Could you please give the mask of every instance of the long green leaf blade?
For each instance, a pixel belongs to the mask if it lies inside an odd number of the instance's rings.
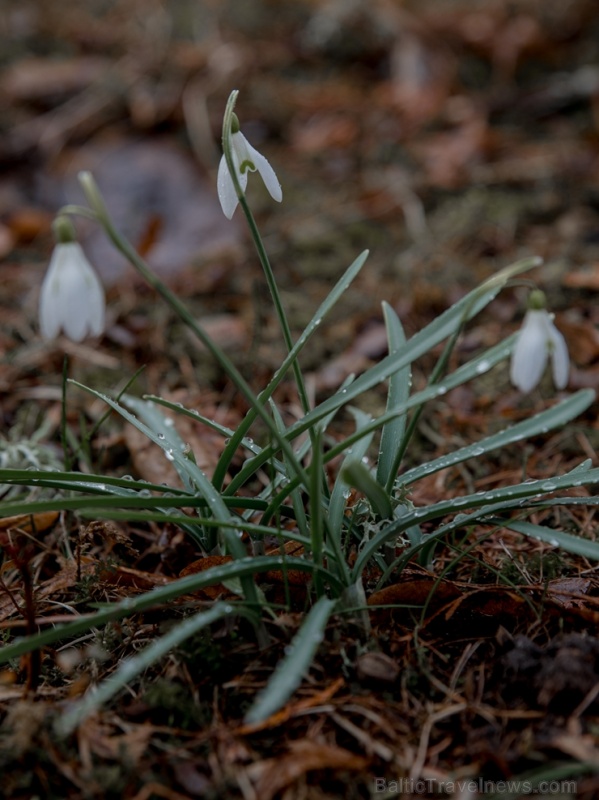
[[[244,720],[249,724],[254,724],[262,721],[280,709],[301,683],[304,675],[311,663],[322,638],[324,630],[337,602],[322,596],[311,609],[297,634],[292,641],[283,660],[279,663],[265,688],[259,695]]]
[[[386,423],[382,430],[377,468],[377,481],[382,487],[387,486],[390,479],[396,453],[404,436],[406,425],[406,414],[404,413]],[[386,413],[393,412],[407,403],[409,397],[411,384],[411,366],[409,364],[390,377],[389,384]],[[406,339],[401,321],[391,306],[384,301],[383,311],[387,333],[389,354],[398,353],[405,345]]]
[[[388,379],[394,374],[410,364],[452,334],[456,327],[475,316],[489,304],[512,276],[528,270],[540,263],[539,259],[531,258],[508,267],[468,294],[440,315],[432,322],[412,337],[398,353],[391,353],[374,366],[364,372],[348,387],[330,397],[289,428],[289,432],[298,435],[334,409],[346,404],[361,394]]]
[[[551,545],[576,555],[580,555],[586,558],[599,561],[599,542],[572,535],[565,532],[544,527],[526,521],[514,520],[495,520],[491,519],[490,522],[494,522],[506,528]]]
[[[585,471],[576,469],[564,475],[558,476],[550,480],[533,480],[518,484],[463,496],[424,507],[415,508],[383,528],[371,539],[366,543],[360,552],[353,568],[353,575],[357,580],[367,564],[381,546],[392,537],[400,534],[412,525],[440,518],[448,514],[457,513],[459,517],[462,509],[478,509],[475,512],[463,515],[463,525],[511,508],[534,504],[539,498],[550,493],[584,485],[599,483],[599,467]],[[443,529],[439,530],[428,536],[426,541],[432,541]],[[562,502],[567,505],[569,498],[564,497]]]
[[[470,458],[480,456],[494,450],[553,429],[565,424],[579,415],[595,401],[595,392],[591,389],[584,389],[579,391],[552,407],[510,427],[472,444],[418,466],[404,473],[401,477],[401,484],[407,485],[415,482],[425,476],[454,465]]]
[[[186,458],[181,450],[171,448],[163,438],[113,399],[82,384],[72,380],[73,384],[104,401],[135,427],[163,450],[169,459],[175,463],[178,469],[185,471],[191,481],[202,495],[216,518],[225,519],[230,518],[230,513],[220,495],[206,476],[192,460]]]
[[[0,648],[0,663],[4,663],[23,654],[60,640],[67,639],[85,632],[89,629],[115,621],[158,605],[166,603],[202,588],[229,580],[274,570],[284,570],[286,566],[282,558],[277,556],[262,556],[245,558],[212,568],[202,573],[190,575],[149,591],[137,597],[125,599],[72,622],[60,625],[36,635],[21,639]],[[293,569],[308,572],[314,574],[318,568],[310,562],[298,558],[293,561]],[[330,572],[323,569],[322,574],[336,592],[341,592],[342,586]]]
[[[139,653],[122,661],[114,672],[96,688],[87,691],[86,695],[57,720],[55,728],[59,736],[67,736],[92,713],[110,700],[117,694],[132,680],[166,655],[170,651],[205,627],[226,616],[230,616],[233,612],[242,613],[243,609],[239,606],[235,606],[217,602],[213,607],[206,611],[195,614],[176,624],[168,633],[159,638]]]

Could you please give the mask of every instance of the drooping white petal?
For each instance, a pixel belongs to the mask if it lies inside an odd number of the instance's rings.
[[[219,166],[217,180],[217,188],[219,200],[224,214],[229,219],[231,219],[238,204],[238,200],[225,158],[223,154]]]
[[[510,379],[514,386],[524,393],[530,392],[539,382],[546,367],[548,355],[548,319],[546,310],[529,310],[526,315],[512,354],[510,369]]]
[[[217,189],[219,198],[223,212],[228,219],[231,219],[239,202],[224,154],[219,164],[217,180]],[[244,173],[240,173],[238,168],[239,160],[235,150],[233,147],[233,159],[237,172],[241,188],[244,192],[247,185],[247,171]]]
[[[40,291],[39,308],[39,312],[40,330],[43,337],[47,339],[55,338],[58,334],[61,326],[60,315],[60,308],[57,302],[60,288],[59,284],[60,266],[60,255],[58,246],[54,251]]]
[[[249,172],[258,171],[272,197],[279,202],[282,200],[282,189],[273,169],[265,157],[252,147],[241,132],[237,131],[231,135],[231,152],[234,166],[242,191],[245,192]],[[217,190],[223,212],[227,218],[231,219],[238,204],[238,200],[224,154],[219,164],[217,180]]]
[[[570,365],[567,345],[564,337],[557,329],[551,320],[549,320],[549,331],[551,352],[553,381],[557,389],[561,389],[565,388],[568,382]]]
[[[48,270],[41,287],[39,308],[41,333],[44,338],[55,338],[62,328],[68,337],[75,341],[81,341],[89,334],[100,335],[104,329],[105,307],[104,290],[95,272],[77,242],[60,243],[55,247]]]
[[[274,170],[266,158],[260,154],[257,150],[247,143],[249,154],[262,178],[264,183],[272,198],[278,202],[282,202],[282,189]]]

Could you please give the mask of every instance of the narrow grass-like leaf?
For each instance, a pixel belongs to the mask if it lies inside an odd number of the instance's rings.
[[[314,605],[306,617],[300,629],[287,649],[285,657],[277,666],[266,686],[260,693],[245,718],[246,723],[251,724],[261,722],[280,709],[298,687],[310,665],[323,636],[326,625],[337,602],[322,596]]]
[[[83,699],[79,700],[58,719],[55,725],[55,729],[59,736],[67,736],[92,713],[108,702],[131,681],[166,655],[173,649],[205,627],[226,616],[243,613],[243,607],[222,603],[217,603],[207,611],[194,614],[177,623],[164,635],[156,639],[147,647],[136,655],[122,660],[117,669],[97,687],[89,689]]]
[[[205,587],[222,583],[228,580],[275,570],[286,570],[285,562],[278,556],[261,556],[242,559],[212,568],[204,572],[179,578],[164,586],[157,587],[136,597],[127,598],[117,603],[110,604],[96,612],[82,617],[72,622],[57,626],[38,634],[17,640],[13,643],[0,648],[0,663],[4,663],[23,654],[60,640],[65,640],[81,634],[88,630],[171,601]],[[325,579],[336,593],[341,593],[343,587],[328,570],[318,568],[311,562],[299,558],[293,561],[293,569],[307,572],[313,575],[318,571],[322,573]]]
[[[183,507],[190,504],[195,505],[196,495],[190,495],[184,490],[138,481],[73,473],[21,470],[0,470],[0,483],[3,476],[7,484],[24,484],[70,491],[87,492],[100,495],[107,499],[110,506],[121,507],[118,498],[135,498],[139,500],[137,507],[146,507],[153,493],[174,495],[179,498],[174,507]],[[50,501],[39,501],[43,504],[52,501],[53,505],[42,510],[84,510],[90,507],[90,496],[75,498],[54,498]],[[41,509],[26,498],[8,503],[3,503],[0,507],[0,517],[24,514],[29,515]],[[180,525],[202,548],[211,549],[209,543],[197,524],[190,519]],[[163,509],[173,507],[157,500],[150,505]],[[207,503],[202,497],[199,507],[207,508]],[[228,504],[233,507],[230,498]],[[165,514],[172,513],[164,510]]]
[[[512,335],[506,339],[465,364],[446,377],[442,383],[433,385],[411,395],[407,402],[393,411],[383,414],[330,448],[324,455],[325,464],[342,454],[349,447],[362,438],[373,433],[389,421],[404,413],[411,408],[444,395],[450,390],[474,378],[483,374],[508,357],[516,337]],[[235,477],[226,491],[232,493],[241,487],[267,459],[270,449],[266,446],[262,453],[248,462]],[[272,502],[270,511],[271,515],[275,513],[278,506],[284,502],[289,493],[300,484],[294,477]],[[297,431],[297,423],[287,429],[287,437]]]
[[[573,535],[562,531],[544,527],[522,520],[506,520],[489,518],[489,523],[494,523],[508,529],[549,544],[571,553],[599,562],[599,542],[594,541]]]
[[[377,482],[384,487],[389,483],[395,459],[395,454],[400,446],[405,432],[406,424],[406,413],[396,417],[385,424],[382,430],[377,467]],[[408,401],[411,385],[411,365],[407,364],[404,368],[393,374],[389,380],[389,384],[386,411],[392,413],[398,408],[403,407]],[[387,334],[389,354],[398,353],[405,345],[406,339],[401,321],[391,306],[385,302],[382,304]]]
[[[504,500],[478,509],[472,513],[458,514],[451,520],[438,527],[419,543],[405,551],[386,571],[379,580],[379,586],[383,586],[391,573],[397,574],[422,551],[431,546],[437,541],[459,529],[465,529],[474,524],[492,525],[496,527],[510,527],[514,521],[521,525],[522,520],[514,520],[493,516],[497,514],[503,514],[524,508],[531,511],[537,508],[544,509],[555,506],[566,507],[581,505],[588,506],[599,505],[599,497],[577,497],[565,496],[563,497],[528,501],[520,499],[516,500]],[[571,537],[575,540],[572,546],[585,548],[584,542],[589,542],[594,555],[590,555],[590,550],[586,550],[590,557],[597,557],[597,543],[578,537]],[[553,530],[544,528],[545,533],[543,540],[555,544],[557,540],[553,535]],[[579,481],[573,481],[573,485],[580,485]],[[573,470],[569,475],[573,475],[577,470]]]
[[[345,272],[319,307],[293,347],[289,352],[267,386],[258,396],[258,402],[263,405],[267,403],[299,355],[303,348],[312,336],[320,327],[323,320],[351,284],[362,268],[368,256],[368,251],[364,251],[355,260]],[[229,443],[223,452],[214,473],[213,480],[216,487],[221,486],[237,449],[247,434],[258,414],[255,408],[251,408],[231,438]]]
[[[185,471],[189,479],[205,499],[209,507],[216,518],[225,520],[230,517],[230,513],[220,495],[199,467],[191,460],[186,457],[180,449],[175,450],[166,444],[166,439],[160,437],[160,433],[153,430],[111,398],[86,386],[75,381],[72,381],[75,385],[107,403],[125,419],[161,448],[179,469]]]
[[[303,496],[298,486],[298,488],[292,492],[290,496],[299,529],[302,534],[309,538],[310,534],[304,503]],[[275,403],[271,399],[270,404],[273,418],[282,435],[284,435],[285,427],[282,417]],[[287,461],[285,467],[285,475],[293,474]],[[271,491],[275,488],[274,481],[272,486]]]
[[[296,435],[306,430],[335,408],[339,408],[390,377],[430,350],[453,333],[456,328],[482,311],[495,297],[508,280],[515,275],[528,270],[542,262],[537,258],[530,258],[502,270],[457,302],[407,341],[405,345],[396,353],[391,353],[374,366],[364,372],[348,387],[334,394],[289,428],[289,435]]]
[[[548,431],[565,424],[579,415],[593,403],[595,398],[595,392],[590,389],[583,389],[570,396],[556,405],[527,419],[484,439],[418,466],[404,473],[401,477],[401,485],[407,485],[415,482],[423,477],[473,457],[478,457],[491,451]]]
[[[421,404],[444,395],[452,389],[476,377],[484,374],[509,356],[516,337],[514,334],[463,365],[445,378],[442,383],[433,385],[411,395],[405,404],[396,408],[393,412],[387,412],[338,443],[325,453],[324,462],[328,462],[339,455],[361,438],[379,429],[385,424],[403,414],[408,410]],[[265,463],[274,452],[274,448],[269,446],[264,448],[260,455],[248,460],[225,491],[232,494],[247,482],[258,468]],[[307,421],[312,412],[307,416],[287,428],[285,438],[291,440],[302,433],[308,425]],[[335,396],[347,391],[354,394],[355,384],[361,379],[358,378]],[[325,418],[335,413],[344,403],[340,402],[327,410]],[[299,483],[292,478],[288,487],[290,491]],[[309,423],[315,424],[315,420],[310,418]]]
[[[311,554],[314,564],[322,566],[325,540],[325,527],[326,523],[324,518],[322,501],[323,495],[323,465],[322,432],[318,425],[313,428],[312,444],[313,442],[312,460],[310,467],[310,476],[311,480],[309,501],[310,521]],[[315,577],[315,585],[317,596],[321,597],[324,592],[324,586],[319,573]]]
[[[343,464],[342,475],[344,481],[353,486],[366,496],[377,516],[381,519],[393,519],[393,508],[391,500],[385,489],[373,476],[368,468],[360,461],[352,459]]]
[[[168,513],[164,509],[196,508],[206,512],[208,507],[204,498],[197,495],[180,495],[165,489],[166,494],[159,496],[137,492],[127,492],[120,490],[99,495],[82,495],[74,497],[55,497],[51,499],[34,501],[26,500],[7,501],[0,504],[0,518],[21,515],[30,515],[43,512],[70,510],[80,512],[86,511],[88,516],[94,512],[100,512],[104,509],[158,509]],[[248,509],[252,511],[264,511],[267,507],[267,503],[257,498],[245,497],[231,497],[224,500],[225,504],[232,510]],[[232,528],[245,527],[247,523],[232,515],[227,520],[182,516],[189,523],[199,523]],[[293,518],[292,508],[284,507],[280,512],[285,516]],[[272,533],[272,528],[265,529]]]
[[[120,399],[120,403],[138,416],[158,438],[161,447],[168,461],[172,463],[189,493],[194,491],[194,485],[187,467],[189,459],[185,457],[185,444],[179,435],[171,419],[166,418],[151,400],[145,400],[129,395],[123,395]],[[183,454],[183,459],[175,459],[175,453]]]
[[[328,515],[329,527],[332,536],[341,541],[345,509],[350,491],[349,485],[343,478],[343,464],[350,460],[360,461],[365,457],[373,437],[373,432],[360,439],[346,451],[344,461],[338,472],[329,501]],[[371,421],[371,416],[357,409],[351,409],[356,421],[356,432],[361,430]]]
[[[110,476],[105,476],[76,472],[67,472],[56,470],[39,470],[0,468],[0,484],[4,483],[18,485],[30,485],[69,490],[103,494],[121,492],[125,495],[136,495],[139,491],[166,492],[183,496],[188,494],[184,489],[155,484],[144,481],[137,481],[130,478],[121,478]]]
[[[249,607],[255,612],[254,617],[255,628],[261,645],[266,644],[269,640],[262,621],[256,612],[262,604],[261,598],[255,583],[253,574],[241,575],[238,579],[245,599]],[[242,560],[248,556],[244,545],[239,538],[237,530],[225,529],[223,534],[226,544],[228,553],[237,561]]]
[[[518,484],[463,496],[424,507],[413,509],[383,528],[370,540],[364,546],[357,558],[353,570],[354,578],[359,578],[364,568],[382,545],[391,538],[400,534],[412,525],[440,518],[453,513],[462,517],[463,524],[468,524],[505,510],[532,504],[544,495],[578,486],[599,483],[599,467],[583,472],[576,470],[549,480],[533,480]],[[465,509],[478,509],[474,512],[462,515],[458,513]],[[440,531],[428,536],[426,541],[432,541]],[[562,503],[567,505],[569,498],[565,497]]]

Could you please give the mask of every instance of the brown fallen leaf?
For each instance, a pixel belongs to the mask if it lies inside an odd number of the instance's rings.
[[[119,565],[114,569],[106,570],[99,573],[99,578],[104,582],[111,585],[126,586],[141,591],[146,591],[156,587],[165,585],[171,582],[172,579],[164,575],[154,574],[141,571]]]
[[[27,244],[32,242],[37,238],[50,232],[53,217],[48,211],[31,206],[14,209],[7,220],[7,227],[13,239],[19,244]]]
[[[578,607],[585,602],[586,598],[581,596],[586,595],[592,585],[591,580],[575,576],[573,577],[561,578],[550,581],[547,588],[547,592],[553,602],[564,607],[570,609]]]
[[[42,533],[50,529],[55,523],[59,516],[59,511],[52,511],[50,512],[45,512],[29,515],[19,515],[0,519],[0,530],[7,530],[11,528],[18,528],[27,533]]]
[[[35,589],[35,601],[38,606],[41,601],[55,593],[60,593],[74,586],[80,578],[92,574],[96,568],[97,563],[91,559],[82,556],[79,576],[77,564],[73,561],[68,561],[62,569]],[[22,603],[21,589],[17,588],[15,592],[0,591],[0,621],[10,618],[18,611],[14,603]]]
[[[228,555],[208,555],[189,564],[180,572],[179,577],[183,577],[194,574],[200,573],[214,567],[223,565],[232,561],[232,557]],[[204,596],[210,599],[226,596],[230,597],[232,594],[228,591],[224,585],[219,583],[214,585],[204,587],[193,594]]]
[[[15,245],[15,239],[9,227],[0,223],[0,260],[6,257],[13,249]]]
[[[251,724],[243,725],[235,733],[242,735],[246,735],[260,731],[277,727],[281,725],[298,714],[302,713],[307,709],[322,705],[328,702],[344,684],[344,678],[337,678],[331,685],[309,697],[289,704],[263,721]]]
[[[281,570],[272,570],[264,573],[264,581],[282,584],[286,582],[294,586],[306,586],[312,579],[311,574],[305,571],[295,570],[292,567],[294,557],[297,558],[303,554],[304,550],[303,545],[295,541],[285,542],[283,549],[286,556],[290,557],[287,563],[287,568],[284,572]],[[266,555],[280,555],[281,551],[279,547],[266,550]]]
[[[278,793],[310,771],[326,769],[358,771],[365,769],[368,763],[367,759],[344,749],[328,745],[323,742],[302,740],[290,742],[288,751],[279,757],[270,759],[251,765],[248,769],[248,774],[255,784],[256,793],[260,800],[271,800]]]
[[[599,332],[592,321],[581,319],[571,319],[567,316],[561,315],[556,319],[556,324],[558,328],[564,336],[567,342],[570,355],[575,363],[579,365],[586,365],[596,360],[599,356]]]
[[[134,765],[140,760],[146,751],[154,729],[150,724],[142,724],[131,727],[123,734],[114,734],[111,726],[101,723],[98,717],[89,716],[78,729],[78,736],[79,744],[85,747],[102,759],[119,760],[123,753],[127,753],[127,759]]]
[[[382,323],[368,326],[352,338],[350,346],[336,357],[328,361],[316,374],[316,389],[320,391],[337,388],[349,374],[363,372],[370,364],[372,359],[381,358],[387,351],[387,337],[385,327]]]
[[[372,594],[368,599],[368,605],[374,606],[393,605],[422,605],[430,599],[436,609],[440,604],[461,596],[462,589],[455,584],[447,581],[439,581],[435,576],[431,575],[403,581],[386,587]]]

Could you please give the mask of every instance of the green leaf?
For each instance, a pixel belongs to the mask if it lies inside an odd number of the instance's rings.
[[[454,465],[470,458],[477,457],[497,449],[505,447],[526,438],[543,433],[565,424],[579,415],[595,401],[595,392],[590,389],[584,389],[579,391],[552,407],[521,422],[483,439],[407,471],[401,477],[401,485],[407,485],[415,482],[425,476]]]
[[[525,521],[497,519],[489,519],[490,523],[494,523],[508,529],[549,544],[571,553],[593,560],[599,561],[599,542],[572,535],[565,532],[544,527]]]
[[[289,352],[265,389],[259,394],[257,402],[263,405],[270,399],[281,382],[298,357],[305,345],[320,326],[325,317],[349,287],[362,268],[368,256],[368,251],[363,251],[348,268],[317,310],[293,347]],[[246,418],[242,421],[222,454],[214,474],[213,481],[216,486],[221,486],[223,482],[231,461],[238,447],[258,415],[256,408],[250,408]]]
[[[456,328],[475,316],[491,302],[509,279],[515,275],[528,270],[542,262],[536,258],[530,258],[502,270],[467,295],[441,314],[432,322],[411,338],[399,352],[390,354],[358,377],[350,386],[334,394],[306,415],[288,430],[291,435],[298,435],[309,428],[332,410],[338,408],[387,379],[410,364],[452,334]],[[487,370],[481,369],[481,374]]]
[[[108,702],[132,680],[166,655],[170,651],[205,627],[226,616],[243,613],[243,607],[221,603],[217,603],[207,611],[192,615],[172,627],[168,633],[153,641],[151,645],[132,657],[122,660],[116,670],[98,686],[88,690],[82,700],[77,701],[56,721],[55,728],[59,736],[67,736],[88,716],[104,704]]]
[[[164,451],[168,459],[172,461],[177,468],[186,474],[191,484],[201,493],[212,512],[217,519],[229,519],[231,515],[220,495],[206,476],[193,461],[185,457],[181,448],[172,448],[170,442],[166,437],[166,432],[162,430],[158,431],[153,430],[111,398],[86,386],[75,381],[70,382],[105,402]]]
[[[286,650],[286,655],[276,668],[265,688],[260,693],[245,718],[245,723],[252,724],[261,722],[280,709],[298,687],[311,663],[322,638],[327,623],[337,602],[322,596],[314,605],[306,617],[300,629]]]
[[[353,445],[348,448],[343,462],[338,472],[329,501],[328,518],[330,533],[340,544],[343,528],[344,515],[349,493],[349,484],[343,479],[343,465],[349,461],[361,461],[365,457],[373,437],[373,432],[362,437]],[[371,416],[357,409],[350,409],[356,421],[356,432],[361,431],[371,420]]]
[[[366,496],[376,514],[379,518],[384,520],[393,518],[393,508],[391,499],[383,487],[375,479],[368,468],[360,461],[353,459],[345,463],[342,470],[342,474],[343,480],[356,488]]]
[[[0,663],[4,663],[23,654],[57,641],[69,639],[91,629],[132,615],[158,605],[168,603],[175,599],[203,588],[233,579],[274,570],[286,570],[286,564],[280,556],[262,556],[245,558],[212,568],[201,573],[185,576],[165,585],[151,590],[139,596],[126,598],[118,603],[111,604],[94,613],[86,615],[72,622],[56,626],[39,634],[17,640],[13,643],[0,648]],[[313,573],[320,570],[310,562],[298,558],[293,560],[292,569]],[[329,571],[322,569],[321,571],[325,579],[337,593],[341,593],[343,587]]]
[[[382,487],[386,486],[390,480],[396,453],[401,444],[406,429],[406,414],[403,413],[386,423],[382,430],[377,468],[377,481]],[[408,364],[402,369],[390,377],[386,413],[392,413],[407,403],[409,397],[411,385],[411,366]],[[384,302],[383,311],[387,333],[389,354],[399,353],[406,342],[404,331],[400,319],[390,305]]]
[[[470,380],[487,372],[510,355],[512,346],[516,338],[514,334],[460,367],[444,379],[442,383],[429,386],[419,392],[412,394],[404,405],[396,408],[393,412],[387,412],[332,447],[325,453],[324,462],[327,463],[339,455],[361,438],[380,428],[389,421],[404,413],[408,410],[432,399],[442,396],[452,389]],[[241,487],[254,473],[275,452],[275,447],[270,446],[264,448],[261,454],[249,460],[235,477],[228,488],[226,493],[232,493]],[[321,420],[319,416],[317,421],[310,413],[288,428],[285,437],[290,440],[305,432],[309,425]],[[323,419],[332,414],[342,406],[343,402],[328,408]],[[360,377],[340,391],[356,394],[353,390]],[[291,491],[298,483],[293,478],[288,486]],[[285,498],[282,492],[281,501]]]
[[[122,395],[119,402],[135,414],[157,436],[158,442],[168,461],[172,462],[186,488],[190,493],[194,493],[194,483],[187,468],[188,458],[175,459],[175,453],[183,455],[185,451],[186,445],[180,437],[171,419],[167,419],[156,406],[152,400],[145,400],[129,395]]]
[[[364,546],[360,552],[353,568],[353,576],[357,579],[370,560],[386,541],[408,529],[411,525],[441,518],[448,514],[454,513],[459,514],[453,522],[443,526],[426,538],[422,545],[416,545],[405,552],[407,556],[413,555],[422,546],[460,525],[467,525],[506,510],[530,506],[545,495],[577,486],[599,483],[599,467],[586,471],[576,469],[564,475],[558,476],[550,480],[531,480],[518,484],[463,496],[424,507],[415,508],[383,528],[370,540]],[[560,498],[555,502],[567,505],[570,498]],[[460,513],[467,508],[477,510],[467,514]]]

